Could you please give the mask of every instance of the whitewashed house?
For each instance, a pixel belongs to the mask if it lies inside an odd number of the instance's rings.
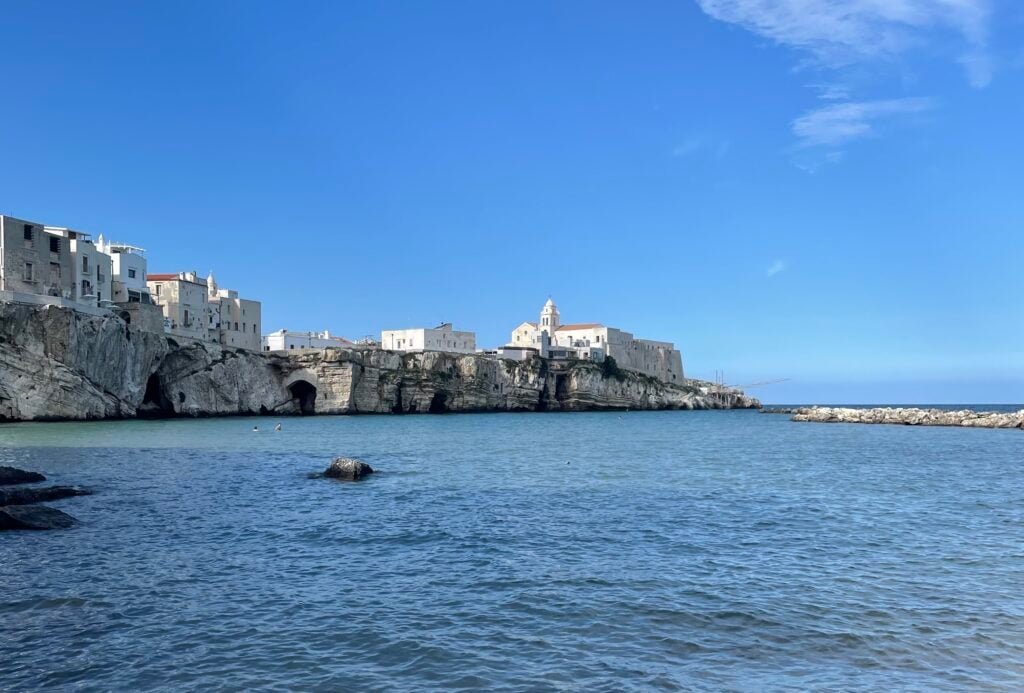
[[[282,329],[262,336],[262,346],[264,351],[283,351],[301,349],[350,348],[356,346],[354,342],[339,336],[331,335],[329,331],[315,332],[299,332]]]
[[[455,331],[451,323],[445,323],[433,329],[423,328],[414,328],[398,330],[386,330],[382,332],[381,347],[386,350],[397,351],[437,351],[459,353],[476,353],[476,336],[474,332],[464,331]]]

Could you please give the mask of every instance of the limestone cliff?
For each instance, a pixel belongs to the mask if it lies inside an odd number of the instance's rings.
[[[710,397],[699,388],[668,385],[629,371],[611,371],[589,362],[562,364],[537,360],[517,362],[477,356],[440,353],[406,354],[367,349],[329,349],[284,355],[264,354],[171,338],[133,328],[116,317],[97,318],[62,309],[0,304],[0,420],[92,419],[143,416],[213,416],[239,414],[287,414],[428,413],[484,411],[561,411],[607,409],[684,409],[756,407],[759,403],[736,392]]]

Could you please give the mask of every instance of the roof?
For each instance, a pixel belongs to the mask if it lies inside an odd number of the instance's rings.
[[[568,324],[559,326],[556,331],[565,331],[580,330],[605,327],[604,325],[597,323],[583,323],[581,324]]]
[[[163,274],[146,274],[146,281],[179,281],[194,284],[198,286],[207,286],[205,283],[184,278],[178,273]]]

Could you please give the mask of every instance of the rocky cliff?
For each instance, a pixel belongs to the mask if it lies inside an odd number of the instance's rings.
[[[757,407],[758,402],[736,391],[709,397],[697,386],[672,386],[629,371],[611,371],[591,363],[516,362],[479,356],[441,353],[406,354],[366,349],[329,349],[284,355],[264,354],[171,338],[135,329],[117,317],[97,318],[62,309],[0,304],[0,420],[42,420],[252,414],[436,413],[482,411],[562,411],[608,409],[687,409]]]

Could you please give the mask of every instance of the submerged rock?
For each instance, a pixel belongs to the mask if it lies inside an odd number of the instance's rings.
[[[19,505],[15,506],[0,507],[0,530],[44,530],[69,528],[76,523],[75,518],[57,509],[39,505]]]
[[[0,466],[0,486],[41,482],[46,480],[45,476],[39,473],[30,471],[23,470],[8,466]]]
[[[334,478],[346,480],[357,481],[368,475],[373,473],[374,471],[369,465],[357,459],[342,457],[338,457],[332,461],[328,468],[324,471],[323,475],[330,478]]]
[[[49,487],[0,489],[0,506],[9,506],[24,505],[51,501],[76,496],[91,495],[93,491],[80,487],[56,486]]]

